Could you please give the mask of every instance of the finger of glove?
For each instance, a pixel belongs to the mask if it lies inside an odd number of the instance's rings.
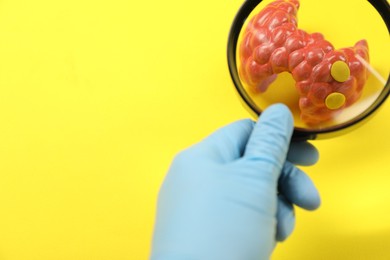
[[[283,241],[289,236],[290,236],[294,229],[295,225],[295,219],[294,208],[292,204],[282,195],[278,195],[277,213],[276,215],[277,221],[276,240],[279,241]]]
[[[287,160],[292,163],[297,165],[306,166],[314,165],[318,160],[319,158],[319,153],[317,149],[311,144],[307,142],[291,142],[287,156]]]
[[[293,120],[290,110],[284,105],[278,104],[271,106],[263,112],[256,124],[249,138],[244,154],[244,158],[251,161],[264,163],[265,162],[275,167],[279,171],[281,170],[285,160],[293,130]]]
[[[314,184],[308,175],[288,161],[286,161],[281,173],[278,184],[279,192],[290,202],[298,206],[307,210],[315,210],[320,206],[321,202],[320,198],[319,193]]]
[[[244,151],[247,142],[252,131],[254,126],[254,122],[249,119],[246,119],[237,121],[219,129],[199,143],[189,149],[191,152],[195,153],[203,158],[211,159],[216,162],[223,163],[230,162],[241,157]]]

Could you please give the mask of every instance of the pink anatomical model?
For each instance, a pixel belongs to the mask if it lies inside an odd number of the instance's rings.
[[[343,109],[353,104],[359,99],[368,76],[367,69],[362,62],[369,62],[368,46],[366,40],[359,41],[353,47],[336,50],[330,42],[326,41],[321,33],[309,33],[297,28],[297,13],[299,6],[299,0],[276,0],[264,8],[261,12],[254,16],[248,24],[242,41],[240,45],[239,54],[241,65],[239,69],[240,77],[254,92],[259,93],[265,92],[269,86],[276,78],[278,73],[287,71],[291,73],[293,78],[296,82],[296,88],[300,96],[299,103],[302,121],[309,125],[314,126],[330,120]]]

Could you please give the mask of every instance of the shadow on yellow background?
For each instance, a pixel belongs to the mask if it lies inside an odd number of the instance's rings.
[[[158,189],[173,157],[177,152],[198,141],[219,127],[249,115],[241,106],[228,74],[226,58],[226,44],[229,27],[241,1],[136,1],[114,0],[109,2],[84,0],[55,1],[43,0],[32,1],[6,0],[0,2],[0,235],[0,260],[105,259],[148,259]],[[390,181],[390,141],[388,137],[390,130],[390,109],[388,101],[377,116],[363,127],[345,136],[315,143],[320,150],[322,158],[316,166],[304,169],[311,175],[321,192],[323,201],[322,208],[315,212],[297,211],[297,230],[288,241],[277,247],[273,259],[390,259],[390,248],[386,247],[390,242],[390,192],[388,188]]]

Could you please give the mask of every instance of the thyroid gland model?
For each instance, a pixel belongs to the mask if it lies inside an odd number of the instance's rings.
[[[309,33],[297,28],[297,13],[299,6],[299,0],[276,0],[267,6],[250,20],[245,30],[244,36],[239,48],[239,56],[241,64],[239,71],[241,80],[249,86],[251,91],[260,94],[266,91],[271,83],[277,78],[277,74],[284,72],[290,72],[296,83],[296,88],[299,94],[299,105],[302,121],[308,125],[314,126],[331,120],[345,108],[355,103],[362,94],[363,88],[368,77],[368,72],[364,63],[369,63],[368,45],[366,40],[361,40],[352,47],[335,50],[332,44],[326,40],[321,33]]]

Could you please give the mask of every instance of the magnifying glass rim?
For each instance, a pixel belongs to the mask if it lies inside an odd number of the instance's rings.
[[[237,68],[236,55],[237,42],[242,28],[246,20],[254,9],[256,7],[263,1],[261,0],[246,0],[236,15],[231,27],[228,40],[227,53],[229,71],[236,89],[242,99],[251,110],[259,116],[262,113],[257,108],[256,104],[252,100],[246,92],[240,80]],[[389,76],[386,85],[374,103],[360,115],[342,124],[322,129],[307,130],[302,128],[294,128],[293,139],[297,140],[298,139],[311,140],[318,139],[325,136],[330,136],[330,134],[336,135],[341,134],[341,131],[356,125],[359,125],[367,120],[384,102],[390,94],[390,74]],[[381,16],[386,25],[390,34],[390,4],[385,0],[368,0]]]

